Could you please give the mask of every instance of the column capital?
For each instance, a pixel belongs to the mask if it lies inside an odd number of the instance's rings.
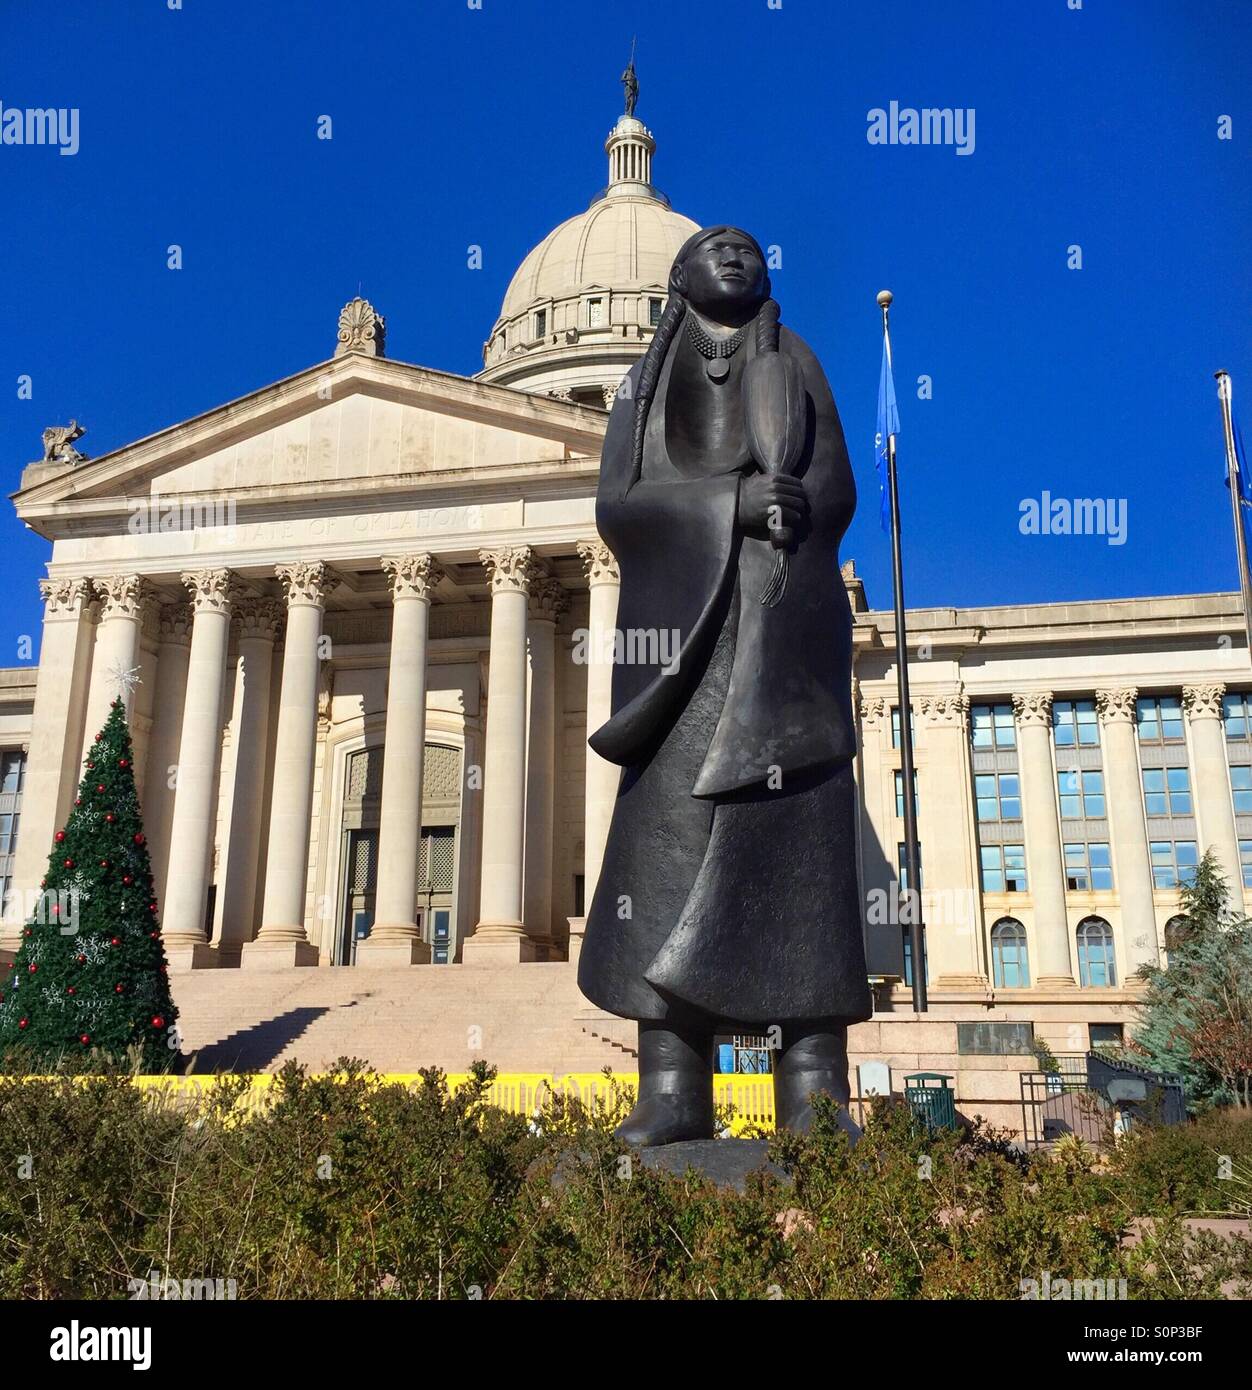
[[[258,639],[274,642],[281,628],[284,616],[283,606],[276,599],[250,595],[241,598],[235,603],[232,620],[240,639]]]
[[[602,584],[620,584],[620,573],[618,563],[608,546],[600,538],[578,542],[577,549],[591,586]]]
[[[526,545],[489,550],[480,550],[479,555],[480,562],[487,568],[492,594],[505,592],[527,594],[532,580],[537,574],[536,560],[533,550]]]
[[[532,581],[530,589],[529,616],[533,620],[556,622],[557,618],[569,608],[570,604],[569,594],[558,580],[548,574],[536,578]]]
[[[868,696],[862,695],[860,699],[860,716],[861,722],[864,727],[873,729],[878,727],[886,712],[886,699],[881,696]]]
[[[964,727],[968,720],[970,700],[964,689],[953,692],[940,694],[921,694],[918,700],[922,722],[932,726],[953,726]]]
[[[93,592],[101,602],[101,621],[116,618],[128,618],[141,621],[143,617],[143,608],[151,594],[151,585],[141,576],[132,574],[106,576],[95,580],[92,586]]]
[[[1225,683],[1208,683],[1184,686],[1182,690],[1182,702],[1190,721],[1205,719],[1220,719],[1222,715],[1222,699],[1226,691]]]
[[[275,573],[283,584],[285,601],[288,607],[305,606],[323,608],[328,595],[339,583],[339,577],[325,562],[315,561],[276,566]]]
[[[240,596],[237,581],[231,571],[223,567],[182,573],[179,578],[191,595],[191,605],[195,614],[206,612],[223,614],[229,617],[233,602]]]
[[[81,615],[94,596],[92,581],[86,577],[39,579],[40,594],[45,604],[46,616],[64,614]]]
[[[191,636],[192,614],[191,604],[185,603],[168,603],[161,606],[158,620],[159,640],[162,644],[189,646]]]
[[[1053,695],[1050,691],[1015,694],[1011,697],[1015,718],[1019,724],[1026,727],[1035,726],[1051,726]]]
[[[1136,719],[1137,686],[1119,688],[1097,689],[1095,695],[1098,717],[1103,724],[1134,724]]]
[[[444,571],[430,553],[418,553],[395,556],[385,556],[380,559],[380,565],[388,576],[394,601],[411,598],[430,602],[435,589],[444,576]]]

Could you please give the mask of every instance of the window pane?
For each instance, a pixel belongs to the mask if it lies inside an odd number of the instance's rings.
[[[1183,725],[1180,701],[1176,696],[1164,697],[1159,701],[1162,736],[1166,741],[1183,740]]]
[[[975,748],[990,748],[992,744],[992,712],[990,707],[981,705],[972,707],[971,716],[972,744]],[[893,739],[898,733],[898,711],[893,711]]]
[[[1012,705],[995,705],[993,714],[995,729],[995,742],[997,747],[1006,748],[1015,747],[1015,728]]]

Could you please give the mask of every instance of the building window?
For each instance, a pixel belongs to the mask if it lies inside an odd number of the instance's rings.
[[[7,751],[0,755],[0,795],[21,793],[24,789],[26,755],[19,751]]]
[[[1154,887],[1158,889],[1176,889],[1182,883],[1192,882],[1198,861],[1196,841],[1155,841],[1150,843],[1150,850]]]
[[[991,705],[974,705],[971,709],[971,737],[973,749],[1007,749],[1016,747],[1015,727],[1012,705],[1007,703]]]
[[[1235,814],[1252,814],[1252,765],[1231,765],[1230,776]]]
[[[1239,848],[1242,876],[1242,883],[1245,888],[1252,888],[1252,840],[1239,840]]]
[[[984,893],[1027,892],[1026,866],[1024,845],[989,845],[980,847],[980,857],[982,886]]]
[[[653,297],[649,299],[649,325],[654,328],[658,326],[662,317],[663,303],[662,299]]]
[[[1077,936],[1080,982],[1081,986],[1090,988],[1115,987],[1117,982],[1112,928],[1106,921],[1097,917],[1089,917],[1078,924]]]
[[[903,774],[901,770],[895,770],[894,776],[896,807],[896,817],[902,819],[904,815],[903,782]],[[916,769],[913,775],[913,806],[914,816],[918,813],[917,778]]]
[[[588,301],[588,326],[593,328],[602,326],[604,319],[604,302],[602,298],[593,298]]]
[[[898,749],[901,745],[901,735],[900,712],[898,706],[892,706],[891,713],[892,747]],[[915,722],[910,711],[909,727],[911,739],[916,742]]]
[[[904,980],[905,985],[911,987],[913,982],[911,927],[906,925],[902,930],[903,942]],[[924,926],[922,936],[924,978],[929,984],[928,949],[928,943]]]
[[[980,822],[1021,821],[1021,806],[1019,776],[1015,773],[1000,774],[980,774],[975,776],[975,786],[977,818]]]
[[[534,338],[541,339],[545,337],[547,332],[547,313],[546,309],[542,309],[535,312],[534,319]]]
[[[909,888],[906,855],[906,846],[903,842],[899,842],[897,848],[898,881],[901,889],[907,891]],[[924,876],[922,861],[922,847],[919,841],[917,849],[918,853],[919,879],[919,892],[922,885],[920,881]]]
[[[1179,698],[1171,696],[1139,698],[1136,703],[1136,717],[1139,741],[1143,743],[1181,742],[1184,738],[1182,711]]]
[[[1247,693],[1237,692],[1224,694],[1222,703],[1223,713],[1223,721],[1227,738],[1245,740],[1249,738],[1249,730],[1252,726],[1252,698]]]
[[[1142,773],[1145,812],[1148,817],[1187,816],[1192,815],[1192,802],[1189,781],[1189,773],[1187,767],[1145,768]]]
[[[1096,770],[1084,770],[1072,769],[1058,772],[1058,789],[1061,818],[1066,819],[1103,819],[1106,813],[1102,771]]]
[[[1067,886],[1069,891],[1109,891],[1113,886],[1109,844],[1100,842],[1088,843],[1066,843],[1064,847],[1065,867]]]
[[[1092,1050],[1097,1050],[1105,1048],[1120,1049],[1124,1041],[1124,1025],[1120,1023],[1089,1023],[1089,1045]]]
[[[0,857],[14,853],[20,817],[14,813],[0,814]]]
[[[1095,703],[1092,699],[1077,701],[1058,701],[1053,704],[1054,740],[1056,747],[1099,746],[1099,735]]]
[[[1003,918],[993,926],[991,934],[993,981],[996,988],[1028,988],[1030,984],[1026,931],[1017,919]]]

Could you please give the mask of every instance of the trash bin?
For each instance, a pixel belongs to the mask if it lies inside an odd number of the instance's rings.
[[[904,1090],[905,1098],[915,1120],[924,1123],[928,1130],[957,1128],[954,1091],[951,1086],[952,1075],[922,1072],[904,1076]]]

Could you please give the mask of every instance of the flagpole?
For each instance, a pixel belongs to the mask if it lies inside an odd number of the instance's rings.
[[[1244,616],[1245,634],[1250,659],[1252,659],[1252,578],[1249,574],[1246,540],[1241,511],[1242,485],[1238,477],[1239,469],[1233,427],[1231,378],[1226,370],[1219,370],[1215,375],[1221,408],[1231,503]]]
[[[913,1008],[917,1013],[928,1012],[925,948],[920,886],[921,878],[914,795],[913,739],[907,653],[907,639],[904,596],[899,495],[896,462],[896,436],[893,431],[887,437],[887,456],[892,548],[896,658],[900,727],[902,798],[905,839],[905,865],[908,886],[902,900],[910,905],[910,937],[913,983]],[[885,289],[876,296],[881,311],[884,341],[888,370],[893,370],[889,326],[889,309],[893,301],[893,293]]]

